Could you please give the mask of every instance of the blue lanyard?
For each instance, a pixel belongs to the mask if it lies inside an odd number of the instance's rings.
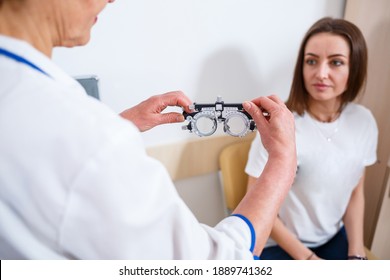
[[[4,49],[0,48],[0,55],[3,55],[16,61],[24,64],[27,65],[35,70],[36,70],[49,77],[50,77],[47,73],[37,66],[31,62],[24,58],[15,54]]]

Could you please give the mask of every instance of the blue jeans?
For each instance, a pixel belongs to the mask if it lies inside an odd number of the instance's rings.
[[[332,260],[347,260],[348,254],[348,244],[346,232],[343,226],[340,231],[330,240],[326,243],[318,247],[314,248],[310,248],[317,256],[323,259]],[[278,245],[264,248],[260,256],[260,260],[290,260],[294,259],[279,246]]]

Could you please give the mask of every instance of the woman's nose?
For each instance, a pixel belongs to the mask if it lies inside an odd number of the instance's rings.
[[[322,79],[320,80],[328,78],[329,72],[329,68],[327,64],[323,63],[319,65],[317,69],[317,78]]]

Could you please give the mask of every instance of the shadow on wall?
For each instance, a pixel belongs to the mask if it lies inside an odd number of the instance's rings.
[[[198,88],[195,93],[194,101],[200,103],[205,103],[214,102],[219,94],[223,100],[228,103],[232,103],[241,102],[253,98],[259,92],[260,86],[259,75],[260,71],[256,71],[256,66],[244,52],[232,47],[228,48],[222,49],[210,55],[206,60],[199,76]]]

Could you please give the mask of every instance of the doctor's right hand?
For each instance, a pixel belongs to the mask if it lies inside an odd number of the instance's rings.
[[[194,104],[183,92],[179,91],[172,91],[164,94],[158,95],[153,96],[144,101],[137,105],[120,113],[122,117],[133,122],[138,128],[142,132],[150,129],[158,125],[170,123],[182,122],[185,120],[182,113],[174,112],[169,112],[163,113],[161,112],[170,106],[176,106],[181,107],[189,113],[189,105]]]
[[[285,160],[291,161],[296,164],[295,124],[293,115],[283,102],[275,94],[267,97],[260,97],[255,99],[250,102],[244,102],[243,105],[245,110],[251,115],[255,122],[260,134],[261,140],[269,155],[269,158],[282,158]],[[264,115],[263,113],[264,110],[270,114]]]

